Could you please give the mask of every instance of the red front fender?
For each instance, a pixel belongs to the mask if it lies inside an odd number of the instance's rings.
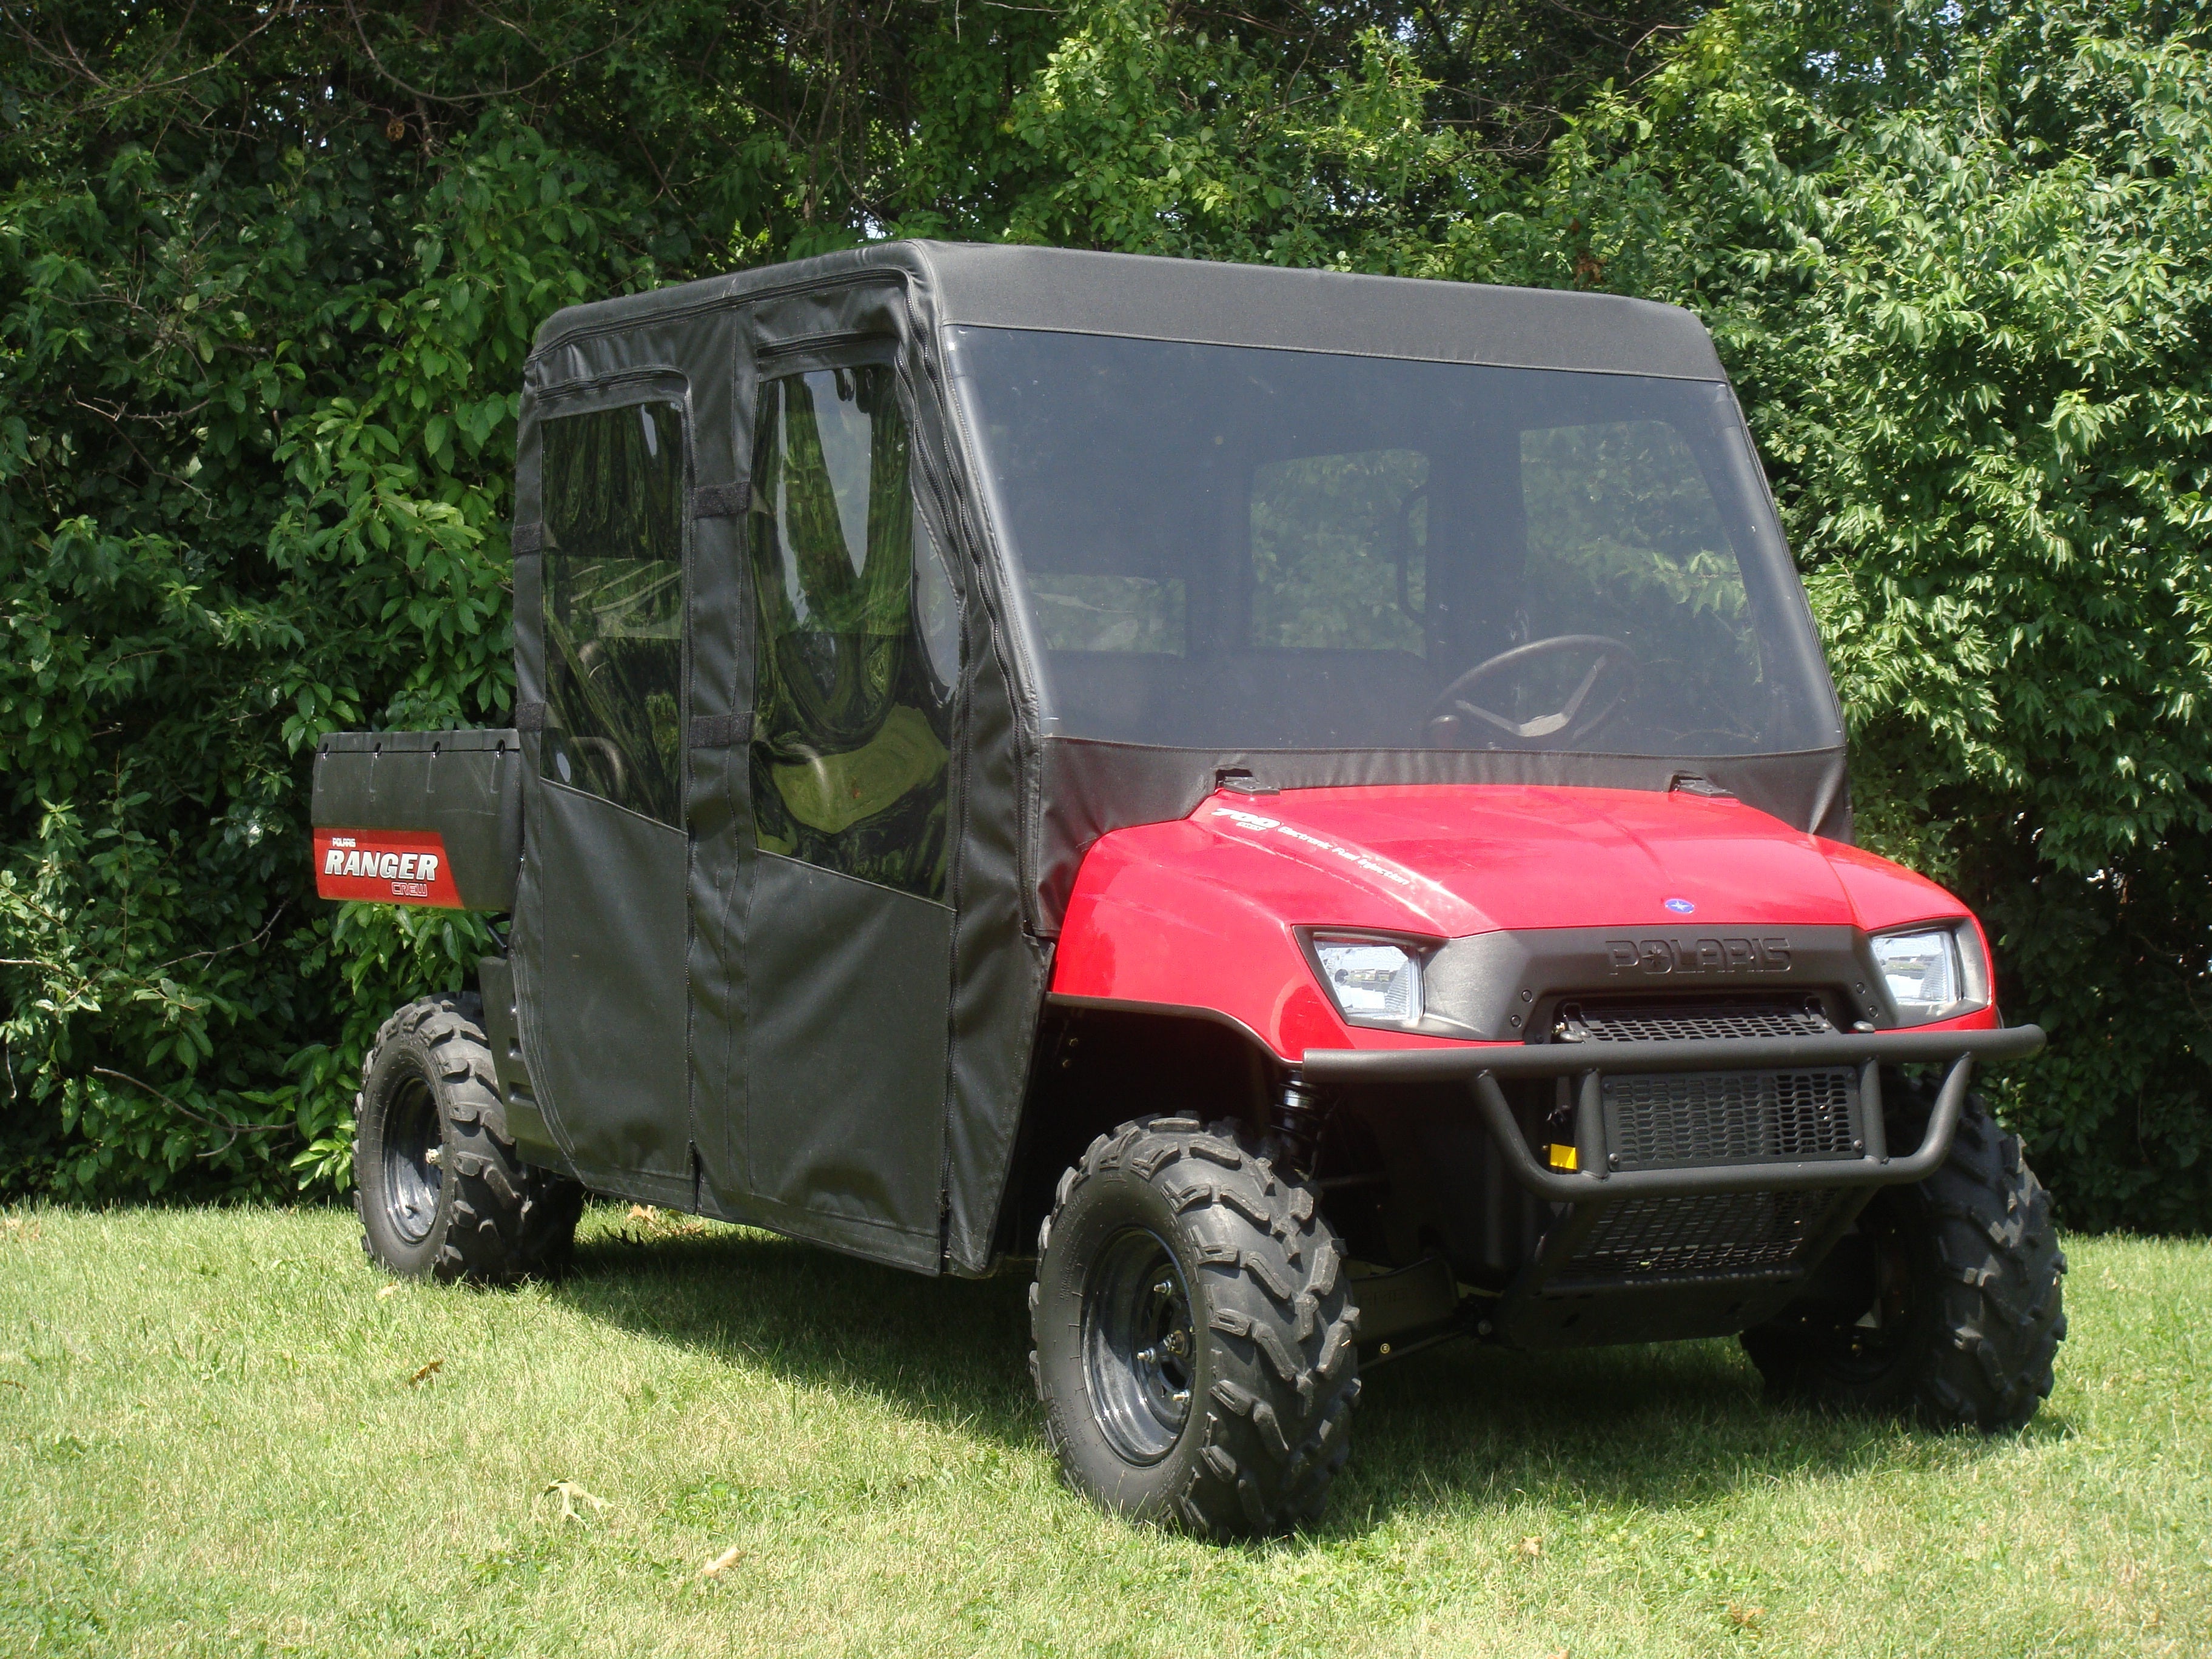
[[[1052,988],[1054,994],[1190,1010],[1236,1021],[1286,1062],[1297,1060],[1308,1048],[1388,1048],[1439,1047],[1445,1040],[1347,1026],[1318,985],[1293,930],[1297,921],[1323,918],[1331,924],[1433,933],[1425,920],[1300,864],[1215,834],[1202,821],[1193,819],[1118,830],[1101,839],[1086,856],[1071,897],[1057,950]]]

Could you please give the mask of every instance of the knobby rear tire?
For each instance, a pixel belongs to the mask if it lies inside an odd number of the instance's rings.
[[[402,1008],[384,1024],[364,1062],[362,1087],[356,1097],[356,1200],[365,1253],[397,1275],[488,1285],[557,1275],[567,1267],[586,1193],[576,1182],[522,1162],[504,1132],[504,1115],[477,995],[448,994],[422,999]],[[436,1149],[434,1160],[422,1157],[426,1143]]]
[[[1356,1322],[1340,1248],[1308,1187],[1279,1175],[1255,1138],[1237,1124],[1175,1117],[1138,1119],[1096,1140],[1061,1179],[1052,1213],[1040,1230],[1036,1278],[1030,1289],[1033,1379],[1044,1409],[1046,1436],[1071,1486],[1111,1511],[1208,1537],[1278,1534],[1320,1518],[1329,1486],[1348,1456],[1350,1419],[1358,1395]],[[1161,1287],[1176,1279],[1186,1300],[1189,1351],[1176,1370],[1188,1393],[1185,1417],[1150,1462],[1117,1447],[1111,1408],[1101,1412],[1095,1328],[1115,1264],[1146,1235],[1163,1248]]]
[[[1996,1127],[1978,1096],[1969,1096],[1948,1160],[1926,1181],[1877,1193],[1840,1249],[1856,1251],[1867,1270],[1858,1294],[1787,1308],[1772,1323],[1743,1334],[1741,1343],[1776,1395],[1830,1410],[1910,1415],[1935,1428],[2008,1431],[2026,1425],[2053,1389],[2056,1349],[2067,1333],[2061,1280],[2066,1270],[2045,1191],[2026,1163],[2017,1138]],[[1932,1108],[1934,1090],[1910,1085],[1893,1090],[1892,1145],[1916,1145]]]

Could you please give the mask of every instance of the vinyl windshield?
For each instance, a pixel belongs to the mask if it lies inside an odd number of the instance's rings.
[[[1729,390],[1722,383],[1474,366],[983,327],[951,330],[952,368],[1041,682],[1048,731],[1060,735],[1200,749],[1495,749],[1698,757],[1819,750],[1840,741],[1835,703],[1798,581]]]

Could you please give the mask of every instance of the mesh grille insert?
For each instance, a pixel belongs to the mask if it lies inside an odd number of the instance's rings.
[[[1802,1245],[1838,1198],[1832,1191],[1629,1198],[1610,1210],[1553,1283],[1555,1288],[1569,1288],[1574,1281],[1622,1276],[1657,1279],[1762,1271],[1785,1271],[1796,1267]]]
[[[1558,1036],[1603,1042],[1636,1042],[1797,1036],[1828,1033],[1835,1030],[1814,997],[1715,1000],[1588,999],[1563,1004],[1558,1018]]]
[[[1853,1068],[1819,1070],[1609,1076],[1601,1084],[1607,1147],[1624,1169],[1850,1157],[1856,1153],[1858,1079]]]

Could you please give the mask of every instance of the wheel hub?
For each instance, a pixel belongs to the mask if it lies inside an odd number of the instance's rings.
[[[385,1123],[381,1146],[382,1182],[386,1210],[395,1230],[408,1244],[420,1243],[429,1233],[436,1215],[443,1177],[438,1162],[443,1142],[436,1103],[426,1079],[410,1078],[396,1090]]]
[[[1086,1382],[1093,1410],[1109,1441],[1123,1459],[1139,1465],[1158,1462],[1174,1448],[1188,1420],[1196,1346],[1188,1293],[1179,1266],[1165,1243],[1147,1229],[1132,1227],[1110,1240],[1097,1259],[1085,1297],[1083,1345]]]

